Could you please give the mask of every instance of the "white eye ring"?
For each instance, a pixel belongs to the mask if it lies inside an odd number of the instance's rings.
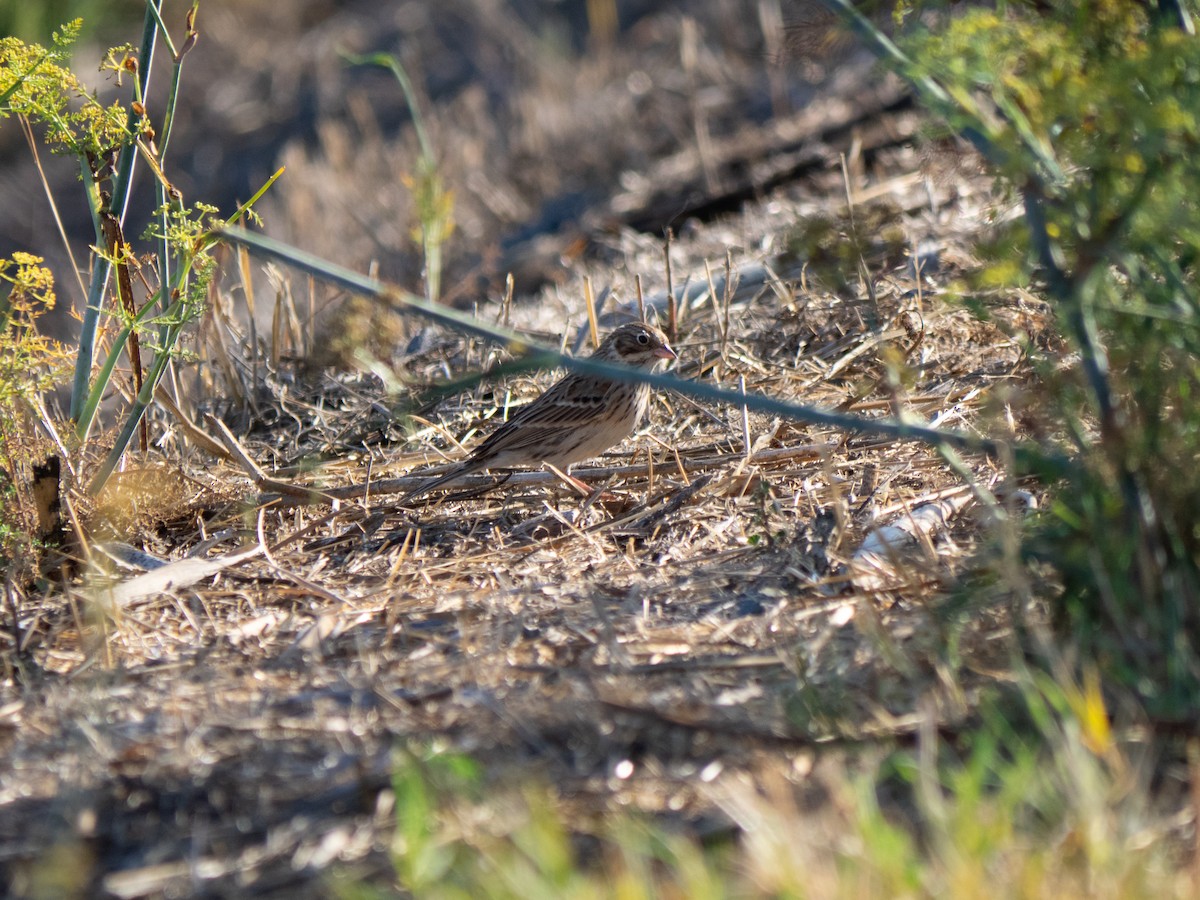
[[[637,337],[638,344],[645,345],[649,342],[648,336],[644,333],[639,333]]]

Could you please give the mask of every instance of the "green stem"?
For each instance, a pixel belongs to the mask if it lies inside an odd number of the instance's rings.
[[[164,347],[157,355],[154,362],[143,383],[141,390],[136,398],[112,449],[97,471],[89,485],[89,492],[95,496],[104,487],[131,441],[144,414],[153,400],[154,393],[171,359],[168,349]],[[174,325],[167,329],[168,339],[171,346],[177,341],[182,325]]]
[[[100,314],[111,271],[110,261],[102,255],[96,255],[87,301],[82,320],[73,383],[70,415],[76,426],[76,434],[81,441],[87,439],[88,427],[82,421],[82,415],[91,377]],[[132,135],[139,116],[131,108],[127,120],[127,130],[131,136],[131,141],[121,149],[111,200],[111,210],[123,227],[127,208],[137,150],[132,140]],[[147,96],[157,29],[156,17],[163,0],[147,0],[147,11],[144,22],[143,37],[139,59],[137,90],[140,96]]]
[[[101,400],[111,379],[113,372],[130,334],[136,328],[147,318],[155,307],[154,302],[148,302],[138,316],[127,322],[115,336],[109,352],[81,406],[80,417],[78,426],[83,433],[87,432],[90,428]],[[167,315],[182,305],[177,301]]]
[[[143,323],[158,306],[164,307],[163,318],[169,321],[159,329],[159,343],[154,360],[112,449],[88,487],[94,495],[102,489],[119,462],[154,396],[154,391],[166,371],[184,326],[184,300],[176,299],[167,306],[169,298],[181,298],[186,295],[194,261],[208,251],[217,238],[210,233],[199,236],[182,255],[182,262],[177,271],[175,283],[160,286],[158,304],[152,297],[136,317],[123,326],[83,406],[80,422],[85,429],[90,425],[129,334]],[[281,168],[245,203],[240,206],[226,221],[226,227],[239,220],[282,174]]]

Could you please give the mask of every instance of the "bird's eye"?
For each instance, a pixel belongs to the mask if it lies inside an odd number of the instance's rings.
[[[637,337],[638,344],[645,345],[649,343],[649,338],[647,334],[643,333],[638,333]]]

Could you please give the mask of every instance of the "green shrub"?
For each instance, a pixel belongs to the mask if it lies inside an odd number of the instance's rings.
[[[1073,462],[1026,544],[1028,558],[1050,564],[1063,584],[1053,606],[1061,635],[1162,714],[1194,716],[1200,709],[1200,413],[1196,400],[1200,383],[1200,208],[1200,48],[1191,19],[1192,4],[1137,4],[1112,0],[1093,0],[1076,4],[1011,3],[930,17],[934,26],[912,30],[899,50],[859,18],[854,22],[885,59],[914,83],[921,98],[956,132],[976,145],[1025,211],[1008,245],[1024,258],[1002,260],[987,274],[991,281],[1031,283],[1053,303],[1076,355],[1051,400],[1054,418],[1049,430],[1071,449]]]
[[[171,360],[175,357],[183,329],[202,314],[215,264],[210,251],[217,242],[212,225],[228,225],[245,215],[262,190],[224,222],[213,218],[217,210],[200,202],[187,207],[168,178],[167,160],[183,61],[196,41],[196,2],[185,15],[183,40],[177,47],[159,13],[162,1],[146,3],[141,46],[124,45],[109,50],[100,68],[113,76],[123,91],[120,99],[105,107],[68,67],[71,48],[83,28],[78,19],[55,31],[49,46],[23,42],[15,37],[0,38],[0,120],[16,116],[42,131],[44,141],[53,151],[77,158],[85,201],[95,229],[91,275],[75,358],[71,410],[75,447],[86,442],[120,356],[125,352],[135,377],[135,395],[106,459],[90,475],[90,490],[98,493],[128,447]],[[138,249],[135,237],[124,234],[124,216],[133,182],[132,173],[137,159],[150,168],[157,212],[143,239],[152,247],[153,264],[142,269],[147,296],[137,297],[130,271]],[[155,46],[162,47],[172,62],[171,84],[163,110],[150,109],[146,100]],[[106,357],[96,365],[102,321],[112,326],[112,339]],[[144,335],[149,357],[144,368],[140,355]],[[0,383],[0,395],[13,386]]]

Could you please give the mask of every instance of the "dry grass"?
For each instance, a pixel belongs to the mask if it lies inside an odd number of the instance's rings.
[[[969,716],[976,689],[1005,667],[1009,624],[1003,608],[955,626],[937,614],[937,601],[984,539],[980,519],[958,514],[865,590],[850,562],[869,531],[963,485],[934,451],[659,397],[642,432],[579,476],[611,494],[581,499],[548,475],[524,475],[478,497],[397,508],[393,499],[411,471],[453,456],[509,404],[533,397],[550,373],[477,388],[403,421],[377,378],[303,370],[282,342],[304,343],[306,297],[286,300],[267,350],[255,357],[225,298],[201,333],[200,361],[183,374],[178,406],[195,423],[207,407],[222,413],[246,453],[276,482],[341,493],[341,500],[308,502],[256,485],[244,466],[197,451],[179,419],[167,421],[160,463],[134,463],[88,514],[87,558],[74,559],[79,576],[21,598],[21,650],[8,640],[3,654],[11,676],[0,711],[4,867],[36,881],[37,865],[62,851],[88,871],[87,881],[122,897],[154,894],[173,886],[252,884],[255,891],[319,890],[312,878],[335,862],[380,865],[392,824],[385,798],[394,743],[438,739],[483,761],[499,780],[524,772],[552,782],[581,817],[628,807],[696,823],[724,820],[709,781],[764,773],[803,785],[816,748],[913,735],[922,720],[950,730]],[[734,254],[734,270],[766,260],[776,275],[696,297],[681,307],[678,374],[874,417],[904,411],[957,428],[995,429],[1003,398],[1031,388],[1031,373],[1011,333],[1049,328],[1040,306],[998,297],[987,323],[935,295],[972,262],[962,251],[988,200],[970,180],[925,189],[902,153],[874,194],[893,194],[889,225],[907,236],[903,245],[864,242],[870,290],[825,291],[789,260],[787,222],[804,221],[809,185],[674,243],[674,279],[721,280],[732,229],[771,235],[766,252]],[[490,363],[492,350],[449,335],[429,336],[397,363],[411,385]],[[585,321],[573,288],[529,306],[480,310],[552,339]],[[139,578],[129,550],[99,542],[106,529],[171,563],[151,591],[105,587]],[[653,306],[662,248],[627,246],[625,271],[641,274]],[[920,281],[897,249],[920,240],[940,247]],[[598,268],[589,273],[630,299],[630,275]],[[977,484],[996,485],[991,462],[969,460]],[[930,215],[928,201],[958,206],[955,217]],[[946,657],[951,628],[964,667]],[[217,561],[188,572],[186,559]]]
[[[702,840],[741,835],[752,894],[787,896],[789,872],[814,896],[885,894],[905,880],[872,882],[888,859],[872,855],[854,776],[898,746],[930,747],[976,733],[983,694],[1013,680],[1014,625],[1037,625],[1042,609],[1017,578],[965,582],[980,558],[1011,561],[1015,532],[986,505],[993,493],[1011,514],[1040,499],[1005,481],[995,460],[967,457],[965,478],[932,449],[658,395],[641,433],[574,474],[599,490],[583,499],[548,472],[520,472],[495,490],[479,475],[474,496],[428,497],[405,509],[396,498],[554,380],[554,373],[524,375],[425,404],[426,388],[503,360],[498,349],[419,325],[232,253],[207,317],[152,413],[156,443],[93,500],[69,492],[68,536],[45,581],[10,585],[0,631],[0,875],[18,891],[114,895],[328,896],[331,873],[392,884],[398,747],[459,751],[481,762],[494,822],[454,822],[464,832],[502,829],[513,785],[550,784],[561,821],[583,844],[630,812]],[[623,43],[572,54],[519,21],[494,22],[505,6],[455,0],[444,13],[473,21],[481,51],[513,55],[519,75],[499,108],[489,108],[486,80],[430,101],[443,174],[458,191],[449,294],[462,307],[485,279],[517,271],[515,299],[491,289],[476,312],[580,352],[586,349],[585,282],[602,295],[601,329],[644,303],[664,319],[669,305],[657,213],[678,230],[669,250],[678,304],[677,375],[869,417],[904,415],[962,431],[1040,436],[1042,385],[1034,370],[1064,353],[1048,309],[1032,294],[971,292],[986,320],[949,296],[980,265],[971,248],[1008,214],[970,155],[953,146],[911,148],[921,122],[895,87],[849,65],[788,115],[786,71],[764,72],[757,24],[722,4],[695,4],[692,69],[678,61],[686,30],[675,10],[647,15]],[[313,0],[307,50],[321,64],[322,112],[316,135],[276,135],[250,80],[226,85],[249,146],[291,167],[266,221],[302,246],[416,286],[407,188],[413,142],[374,76],[335,70],[333,44],[370,49],[365,17]],[[304,100],[309,57],[292,49],[305,20],[288,7],[254,4],[252,26],[223,9],[213,14],[214,68],[287,50],[272,72],[282,119]],[[427,74],[452,58],[433,6],[399,4],[385,25],[412,38]],[[881,792],[877,802],[915,845],[926,837],[911,799]],[[221,143],[223,179],[258,157],[233,138]],[[1056,890],[1036,855],[1006,883]],[[765,77],[778,104],[761,128],[746,123]],[[990,896],[987,877],[957,896]],[[357,353],[360,369],[321,367]],[[586,207],[554,222],[559,203]]]

